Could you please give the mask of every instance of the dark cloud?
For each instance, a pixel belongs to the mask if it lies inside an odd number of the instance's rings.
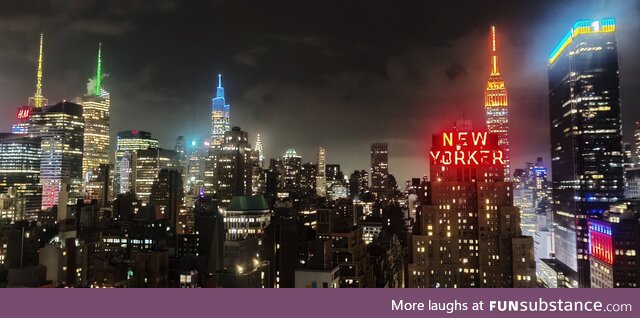
[[[576,19],[610,17],[618,18],[623,109],[626,132],[631,131],[631,123],[640,117],[640,71],[638,60],[640,23],[638,1],[448,1],[216,1],[59,1],[22,1],[4,5],[0,17],[0,130],[9,130],[15,108],[33,94],[38,34],[45,31],[45,95],[52,101],[83,95],[87,78],[94,74],[97,42],[103,42],[104,70],[112,74],[103,84],[112,94],[112,133],[127,129],[151,130],[164,147],[171,147],[178,134],[190,139],[204,139],[210,132],[210,110],[218,73],[222,73],[233,123],[250,132],[252,142],[260,132],[268,157],[281,156],[287,148],[295,148],[305,161],[315,161],[318,145],[327,148],[328,161],[341,163],[346,171],[369,167],[369,143],[376,141],[389,141],[391,170],[400,180],[425,174],[431,134],[450,127],[460,117],[473,119],[476,126],[484,126],[483,92],[489,72],[488,31],[492,23],[498,27],[501,69],[509,90],[513,164],[517,166],[541,156],[549,161],[547,81],[546,57],[555,44]]]
[[[467,75],[467,72],[463,65],[457,64],[453,64],[455,65],[451,65],[446,71],[446,74],[449,79],[453,81],[457,79],[458,77]]]

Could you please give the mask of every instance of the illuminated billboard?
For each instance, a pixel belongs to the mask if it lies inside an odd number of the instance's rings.
[[[31,107],[27,106],[20,106],[22,107],[18,107],[16,118],[21,122],[29,120],[31,115]]]

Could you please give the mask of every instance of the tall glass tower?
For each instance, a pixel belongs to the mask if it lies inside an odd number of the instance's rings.
[[[507,91],[504,80],[500,73],[498,65],[497,48],[496,33],[496,29],[493,25],[491,28],[490,46],[491,60],[491,71],[485,92],[485,105],[487,125],[489,132],[498,136],[499,146],[502,147],[505,160],[504,171],[504,175],[505,181],[509,181],[511,177],[510,172],[509,140],[508,137],[508,104]]]
[[[599,219],[609,206],[623,197],[623,155],[617,43],[615,36],[615,19],[577,21],[550,55],[548,69],[551,141],[554,221],[557,227],[555,231],[556,259],[571,272],[565,273],[567,287],[590,287],[589,237],[587,223],[588,219]]]
[[[110,94],[102,88],[101,84],[102,74],[101,45],[99,45],[97,60],[97,65],[95,78],[91,80],[87,86],[87,92],[85,96],[77,100],[79,105],[83,106],[84,130],[83,166],[82,173],[85,182],[90,179],[90,174],[98,174],[98,169],[101,164],[109,164],[110,136]]]
[[[212,99],[212,125],[211,146],[214,148],[218,148],[224,141],[224,133],[230,130],[230,105],[226,104],[225,100],[224,91],[221,80],[221,75],[218,75],[218,86],[216,90],[216,97]]]

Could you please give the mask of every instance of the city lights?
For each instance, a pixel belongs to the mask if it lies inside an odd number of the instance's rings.
[[[218,2],[188,4],[203,9],[196,12],[178,0],[164,6],[139,6],[129,11],[109,3],[99,10],[85,5],[79,11],[100,19],[91,24],[75,14],[43,11],[23,15],[39,22],[33,26],[0,28],[0,42],[10,49],[1,55],[0,94],[8,132],[0,132],[0,287],[115,288],[522,288],[640,288],[640,120],[633,137],[623,130],[622,105],[635,105],[633,67],[636,62],[632,33],[640,27],[621,14],[619,30],[614,18],[574,19],[546,4],[564,27],[546,23],[538,9],[522,14],[508,6],[509,18],[495,16],[496,10],[476,3],[479,13],[456,10],[456,28],[442,28],[442,20],[433,18],[439,11],[387,11],[365,3],[358,14],[385,13],[376,19],[311,19],[324,5],[302,15],[286,6],[309,24],[293,28],[267,10],[254,10],[251,15]],[[209,25],[205,37],[188,37],[199,24]],[[527,41],[542,37],[561,41],[552,49],[547,41]],[[260,11],[270,23],[255,18]],[[631,106],[625,117],[639,113]],[[149,21],[167,23],[159,29]]]

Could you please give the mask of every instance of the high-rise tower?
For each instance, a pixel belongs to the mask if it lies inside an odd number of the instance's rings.
[[[90,176],[98,173],[100,165],[109,163],[110,131],[110,94],[103,89],[101,85],[102,72],[101,51],[101,43],[99,46],[95,78],[89,80],[85,96],[77,99],[77,103],[83,106],[84,132],[83,162],[82,173],[86,183],[91,179]],[[88,192],[87,196],[92,196]]]
[[[500,73],[498,63],[497,50],[496,29],[494,25],[491,28],[490,46],[491,60],[491,71],[485,92],[485,103],[487,127],[490,133],[497,135],[499,143],[504,152],[505,158],[504,172],[506,181],[510,180],[510,164],[508,132],[508,106],[507,91],[504,80]]]
[[[499,145],[499,136],[483,131],[468,130],[464,127],[434,135],[429,156],[431,181],[425,183],[421,205],[418,209],[412,237],[412,261],[408,266],[408,287],[414,288],[419,287],[463,288],[478,287],[490,288],[503,287],[519,287],[536,288],[536,283],[533,239],[522,235],[520,227],[520,210],[513,205],[513,194],[512,183],[504,181],[504,151]]]
[[[36,85],[36,90],[34,96],[29,98],[29,106],[31,106],[39,108],[45,105],[47,105],[48,101],[42,94],[43,65],[43,35],[41,32],[40,38],[40,42],[38,59],[38,63]]]
[[[618,50],[615,35],[615,19],[577,21],[550,55],[548,69],[553,195],[552,199],[555,225],[555,259],[569,269],[563,272],[569,287],[590,287],[590,273],[588,219],[601,219],[611,204],[621,200],[624,194],[622,128],[619,86]]]
[[[66,101],[53,105],[47,105],[35,108],[31,117],[31,123],[34,137],[41,137],[41,149],[40,180],[42,187],[42,209],[48,209],[58,204],[65,204],[65,196],[68,202],[73,203],[81,197],[80,192],[82,177],[82,164],[84,137],[83,108],[79,105]],[[60,196],[64,200],[59,200]]]
[[[316,178],[316,192],[318,196],[322,197],[326,196],[326,151],[324,148],[320,147],[318,151],[317,175]]]
[[[264,152],[263,145],[261,139],[260,134],[257,134],[257,139],[256,144],[254,150],[257,154],[258,163],[261,168],[263,167],[264,159]]]
[[[122,131],[117,134],[115,157],[116,158],[115,167],[114,193],[125,193],[133,190],[134,187],[132,175],[134,169],[133,162],[133,156],[137,150],[143,150],[151,148],[158,148],[159,145],[158,140],[151,137],[151,133],[144,131],[131,130],[127,131]]]
[[[376,194],[378,198],[387,196],[389,188],[388,152],[388,143],[373,143],[371,146],[371,191]]]
[[[224,93],[224,89],[221,80],[221,76],[219,73],[218,78],[218,86],[216,90],[216,97],[212,99],[212,125],[211,146],[214,148],[218,148],[224,141],[224,133],[230,130],[230,105],[226,104]]]

